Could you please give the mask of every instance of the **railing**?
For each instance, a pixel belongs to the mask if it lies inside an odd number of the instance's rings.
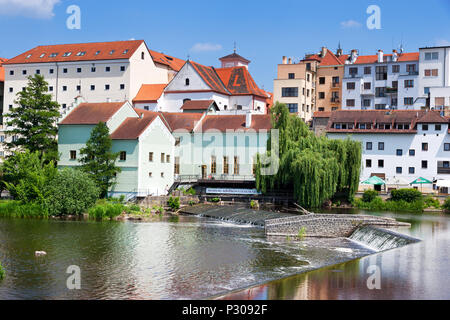
[[[251,175],[245,175],[223,174],[218,174],[212,175],[210,174],[205,176],[199,175],[179,175],[175,177],[175,181],[179,183],[196,183],[200,181],[204,182],[211,181],[248,181],[250,182],[255,181],[255,176]]]
[[[450,174],[450,168],[440,167],[438,167],[438,174]]]
[[[339,88],[341,86],[340,82],[336,82],[338,83],[332,83],[332,87],[335,88]]]
[[[340,98],[331,98],[331,102],[334,103],[340,103]]]
[[[388,87],[387,89],[386,87],[386,92],[387,94],[394,93],[398,93],[398,88],[392,88]]]

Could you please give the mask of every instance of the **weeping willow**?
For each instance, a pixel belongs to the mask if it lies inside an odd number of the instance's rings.
[[[331,199],[338,193],[343,193],[350,201],[357,191],[360,177],[362,148],[361,143],[349,139],[343,140],[332,140],[325,137],[317,137],[300,118],[291,115],[284,104],[277,103],[271,110],[272,116],[273,128],[279,130],[279,171],[274,175],[262,175],[264,166],[262,158],[269,159],[272,155],[272,143],[270,137],[268,143],[267,154],[257,156],[256,181],[258,190],[264,193],[276,190],[292,190],[294,197],[298,204],[308,208],[318,208],[326,201]]]

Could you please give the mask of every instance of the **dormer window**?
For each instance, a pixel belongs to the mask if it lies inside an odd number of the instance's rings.
[[[97,51],[95,54],[96,56],[100,54],[101,52],[102,51]]]
[[[58,53],[53,53],[48,57],[53,58],[58,56]]]
[[[86,55],[86,52],[84,51],[80,52],[76,55],[78,56],[82,56]]]
[[[191,79],[187,78],[185,80],[185,85],[188,86],[190,85],[190,80]]]
[[[32,54],[30,54],[25,58],[27,59],[31,58]]]
[[[68,52],[64,53],[63,57],[68,57],[73,53],[71,52]]]
[[[115,50],[111,50],[109,54],[112,55],[115,53]]]
[[[125,55],[126,54],[129,52],[129,49],[125,49],[127,50],[124,50],[123,54]]]
[[[42,58],[47,54],[44,53],[40,55],[40,58]]]

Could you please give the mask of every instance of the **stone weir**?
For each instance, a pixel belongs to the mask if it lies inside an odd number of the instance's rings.
[[[249,224],[265,228],[265,232],[267,236],[298,236],[301,229],[305,237],[320,237],[325,238],[348,237],[352,235],[358,228],[366,226],[385,227],[410,227],[410,224],[399,222],[391,218],[379,217],[367,215],[316,214],[308,215],[298,215],[249,209],[243,206],[221,206],[205,204],[182,208],[179,213],[194,215],[238,223],[245,224]]]

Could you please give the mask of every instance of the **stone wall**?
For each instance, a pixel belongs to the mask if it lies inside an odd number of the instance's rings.
[[[139,201],[138,204],[139,205],[145,208],[152,208],[155,206],[163,206],[163,207],[167,206],[167,204],[170,198],[170,196],[163,196],[155,197],[157,196],[153,197],[148,197],[144,199]],[[199,203],[199,199],[198,196],[181,196],[180,199],[180,205],[183,206],[188,206],[192,200],[195,204]]]

